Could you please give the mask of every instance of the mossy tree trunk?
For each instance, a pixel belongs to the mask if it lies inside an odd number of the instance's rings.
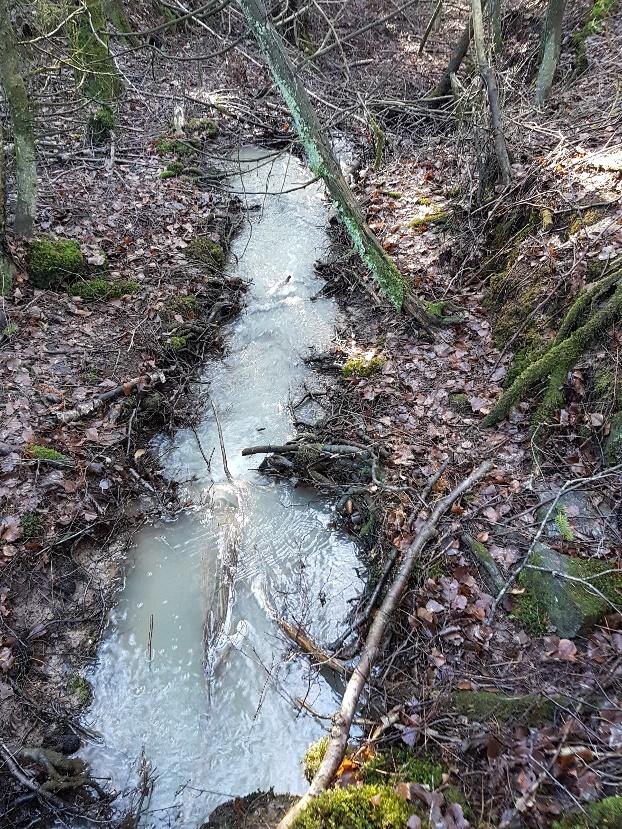
[[[541,61],[536,81],[535,101],[537,105],[542,105],[549,97],[561,49],[562,27],[566,0],[548,0],[542,39],[541,54]]]
[[[355,248],[369,269],[380,288],[398,310],[404,304],[406,284],[396,266],[367,225],[357,202],[342,174],[333,152],[323,134],[321,126],[303,84],[297,75],[286,53],[283,42],[269,19],[262,0],[238,0],[249,27],[253,33],[266,59],[274,79],[280,90],[294,122],[312,172],[323,179],[340,218],[351,238]],[[423,323],[426,318],[425,309],[409,299],[409,303],[415,316]]]
[[[0,83],[6,99],[13,132],[15,152],[16,186],[16,203],[14,225],[14,230],[17,235],[29,237],[32,233],[36,210],[37,182],[36,156],[31,106],[25,82],[22,76],[16,40],[10,18],[10,3],[6,0],[0,0]]]
[[[5,174],[4,132],[0,121],[0,304],[2,299],[11,292],[14,272],[14,267],[11,259],[6,249],[6,197]]]
[[[87,97],[104,104],[112,102],[121,92],[122,84],[109,48],[109,40],[106,28],[107,19],[103,0],[78,0],[78,5],[83,9],[70,23],[69,38],[73,48],[72,58],[77,84]]]

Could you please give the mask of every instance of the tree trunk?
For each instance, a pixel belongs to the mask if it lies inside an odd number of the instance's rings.
[[[537,105],[542,105],[547,99],[550,93],[561,49],[562,27],[566,0],[549,0],[547,8],[542,40],[541,61],[536,83],[535,101]]]
[[[502,0],[491,0],[490,9],[490,16],[494,50],[496,54],[500,54],[502,47]]]
[[[451,56],[447,67],[436,86],[427,96],[428,99],[440,98],[445,97],[450,95],[452,89],[451,82],[451,76],[457,73],[468,51],[472,34],[472,28],[471,17],[470,15],[461,36]],[[482,0],[481,7],[485,9],[487,0]]]
[[[10,19],[10,3],[6,0],[0,0],[0,43],[2,47],[0,51],[0,83],[7,101],[14,139],[16,170],[16,204],[14,226],[14,233],[28,238],[32,233],[36,209],[37,176],[36,159],[31,107],[25,83],[21,74],[16,42]]]
[[[323,135],[321,126],[304,86],[296,74],[284,48],[282,40],[271,23],[261,0],[238,0],[249,27],[253,33],[267,61],[273,77],[281,92],[297,129],[299,139],[303,146],[312,172],[323,179],[340,218],[351,238],[357,251],[369,269],[380,288],[397,309],[401,309],[404,299],[405,283],[394,262],[386,253],[366,223],[356,200],[345,180],[332,150]],[[416,317],[425,325],[426,315],[423,307],[417,305],[413,310]]]
[[[502,180],[504,186],[509,185],[511,178],[511,171],[510,162],[502,126],[499,94],[494,71],[488,61],[486,54],[482,4],[481,0],[472,0],[472,15],[473,35],[478,69],[486,87],[490,109],[490,114],[494,145]]]

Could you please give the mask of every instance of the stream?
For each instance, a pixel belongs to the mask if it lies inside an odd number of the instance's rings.
[[[326,207],[318,184],[284,193],[311,178],[307,169],[286,153],[266,159],[266,150],[246,148],[239,158],[242,175],[231,181],[232,189],[250,191],[244,198],[251,210],[243,231],[234,239],[228,268],[251,283],[245,309],[226,334],[227,356],[206,366],[196,393],[200,398],[207,388],[214,406],[205,400],[197,435],[210,466],[208,470],[193,430],[181,430],[171,439],[155,443],[166,475],[186,485],[195,506],[174,519],[143,528],[130,554],[125,580],[89,678],[95,692],[84,722],[103,736],[86,751],[94,774],[109,779],[119,791],[136,785],[142,748],[154,774],[156,783],[140,827],[199,826],[220,802],[261,789],[298,793],[306,788],[300,761],[309,743],[325,732],[314,716],[299,713],[294,699],[303,698],[318,712],[330,716],[338,702],[335,691],[311,671],[305,658],[294,656],[275,623],[275,616],[299,622],[321,643],[336,638],[349,610],[349,600],[361,592],[356,543],[333,527],[330,507],[313,492],[264,477],[256,470],[262,456],[241,457],[241,449],[252,444],[281,443],[294,434],[289,405],[309,373],[302,360],[312,347],[320,352],[330,345],[337,317],[336,303],[326,298],[311,299],[321,287],[313,264],[327,250]],[[214,407],[221,426],[232,482],[224,472]]]

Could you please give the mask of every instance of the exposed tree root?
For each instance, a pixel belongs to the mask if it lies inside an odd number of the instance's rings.
[[[550,412],[562,402],[561,389],[567,374],[574,366],[583,352],[590,346],[604,329],[622,316],[622,285],[618,285],[614,293],[601,309],[590,314],[585,323],[571,333],[571,330],[593,301],[613,282],[620,279],[620,271],[608,278],[609,285],[598,284],[585,296],[581,295],[569,311],[552,346],[541,356],[523,370],[501,397],[495,406],[483,422],[484,427],[493,426],[505,417],[513,406],[525,398],[532,387],[537,383],[548,379],[548,387],[535,418],[535,425],[543,422]]]

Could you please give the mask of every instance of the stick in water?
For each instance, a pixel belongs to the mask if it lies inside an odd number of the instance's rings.
[[[211,396],[207,395],[214,414],[218,432],[220,445],[224,471],[228,481],[232,484],[233,479],[228,467],[226,452],[223,434],[217,410]]]

